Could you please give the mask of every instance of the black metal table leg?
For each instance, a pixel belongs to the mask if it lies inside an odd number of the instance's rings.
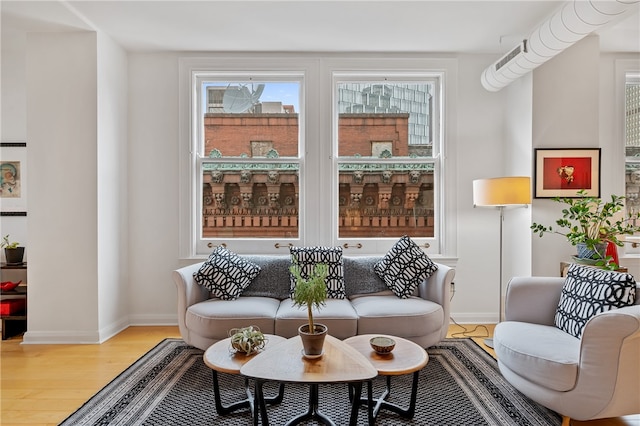
[[[212,370],[213,378],[214,400],[217,413],[221,415],[226,415],[244,408],[249,408],[254,418],[254,424],[257,424],[257,415],[258,409],[255,405],[256,398],[252,393],[249,384],[249,379],[245,377],[244,381],[245,387],[246,398],[242,400],[226,405],[222,404],[219,386],[218,375],[216,370]],[[283,401],[284,393],[284,384],[280,383],[277,395],[263,399],[265,404],[278,404]]]
[[[291,426],[299,424],[304,421],[311,419],[315,419],[327,426],[335,426],[335,423],[318,409],[319,395],[319,385],[315,383],[310,384],[309,399],[309,404],[308,411],[290,420],[286,424],[286,426]]]
[[[408,407],[402,407],[394,403],[387,401],[387,399],[391,392],[391,376],[386,376],[386,387],[380,396],[374,401],[372,395],[372,382],[368,381],[368,395],[367,399],[360,398],[361,404],[366,404],[368,408],[368,415],[369,425],[374,425],[380,410],[385,409],[396,413],[405,418],[411,419],[414,416],[416,403],[419,377],[419,371],[413,372],[413,379],[411,391],[410,402]]]
[[[223,405],[221,399],[217,371],[212,369],[213,375],[213,379],[214,397],[215,405],[217,413],[221,415],[225,415],[240,409],[243,408],[251,408],[253,413],[253,397],[249,388],[248,384],[248,380],[249,379],[245,378],[245,391],[247,395],[246,399],[232,403],[228,405]]]
[[[362,386],[362,382],[357,382],[355,383],[349,384],[349,397],[352,402],[352,408],[350,416],[350,426],[357,426],[358,413],[360,406],[361,394]],[[353,388],[353,396],[352,398],[351,391]]]

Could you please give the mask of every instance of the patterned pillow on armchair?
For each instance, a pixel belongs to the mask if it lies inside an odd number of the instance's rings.
[[[627,273],[605,270],[589,266],[577,264],[571,264],[568,269],[554,321],[556,327],[578,338],[582,335],[584,327],[590,318],[599,313],[635,304],[636,292],[636,283],[634,277]]]

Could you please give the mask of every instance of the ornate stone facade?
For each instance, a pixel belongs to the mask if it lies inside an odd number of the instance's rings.
[[[273,158],[296,157],[298,146],[298,114],[220,114],[205,115],[205,150],[212,157],[227,161],[206,165],[203,177],[203,236],[219,238],[244,237],[277,237],[292,238],[298,236],[299,210],[298,165],[279,162],[271,164],[243,162],[233,164],[233,158]],[[364,164],[354,163],[340,165],[339,176],[339,237],[344,238],[386,236],[434,236],[433,171],[431,165],[422,163],[405,163],[383,164],[373,162]],[[408,144],[407,127],[408,114],[341,114],[339,125],[339,156],[388,158],[416,156]],[[419,146],[421,154],[430,148]]]

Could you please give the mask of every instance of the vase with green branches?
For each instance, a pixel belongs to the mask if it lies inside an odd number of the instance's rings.
[[[308,324],[304,324],[297,329],[303,341],[304,353],[306,357],[321,356],[325,336],[327,332],[327,327],[323,324],[315,323],[313,316],[313,309],[319,309],[324,306],[327,296],[327,291],[325,281],[328,274],[328,265],[319,263],[312,266],[314,267],[309,274],[305,274],[298,263],[294,262],[290,267],[290,271],[295,279],[296,285],[292,296],[293,306],[306,307],[308,319]]]
[[[588,196],[585,190],[579,190],[576,198],[556,197],[554,201],[563,203],[568,206],[562,210],[562,217],[556,220],[556,227],[535,223],[531,225],[532,231],[541,237],[546,233],[553,233],[564,236],[571,244],[578,247],[578,258],[593,261],[593,265],[609,269],[617,269],[618,265],[613,262],[611,256],[606,256],[606,248],[609,243],[622,247],[624,243],[621,237],[625,235],[632,235],[640,230],[636,223],[640,217],[637,213],[633,215],[629,214],[625,215],[621,213],[624,208],[624,196],[612,195],[610,201],[605,201],[598,197]],[[585,247],[584,253],[589,253],[584,255],[581,246]]]

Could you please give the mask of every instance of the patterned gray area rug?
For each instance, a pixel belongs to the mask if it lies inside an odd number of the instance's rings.
[[[220,417],[215,410],[211,370],[202,362],[203,351],[187,345],[180,339],[165,339],[121,374],[64,421],[61,425],[145,425],[232,426],[253,424],[251,413],[246,409]],[[416,412],[413,420],[404,419],[391,412],[380,411],[376,425],[475,425],[561,425],[561,417],[556,413],[538,405],[521,394],[502,378],[495,360],[470,339],[448,339],[428,349],[429,362],[420,374]],[[308,386],[287,384],[283,403],[268,407],[270,425],[284,425],[286,421],[307,410]],[[347,425],[349,420],[348,390],[345,384],[320,385],[319,410],[330,417],[338,425]],[[223,403],[227,404],[244,398],[244,382],[242,377],[219,373]],[[412,375],[392,377],[392,392],[388,400],[404,406],[408,404]],[[374,383],[374,391],[377,395],[384,388],[385,380],[377,377]],[[367,424],[366,410],[362,407],[358,419],[359,426]],[[275,394],[276,386],[268,383],[265,387],[265,395]],[[318,424],[312,420],[309,425]]]

